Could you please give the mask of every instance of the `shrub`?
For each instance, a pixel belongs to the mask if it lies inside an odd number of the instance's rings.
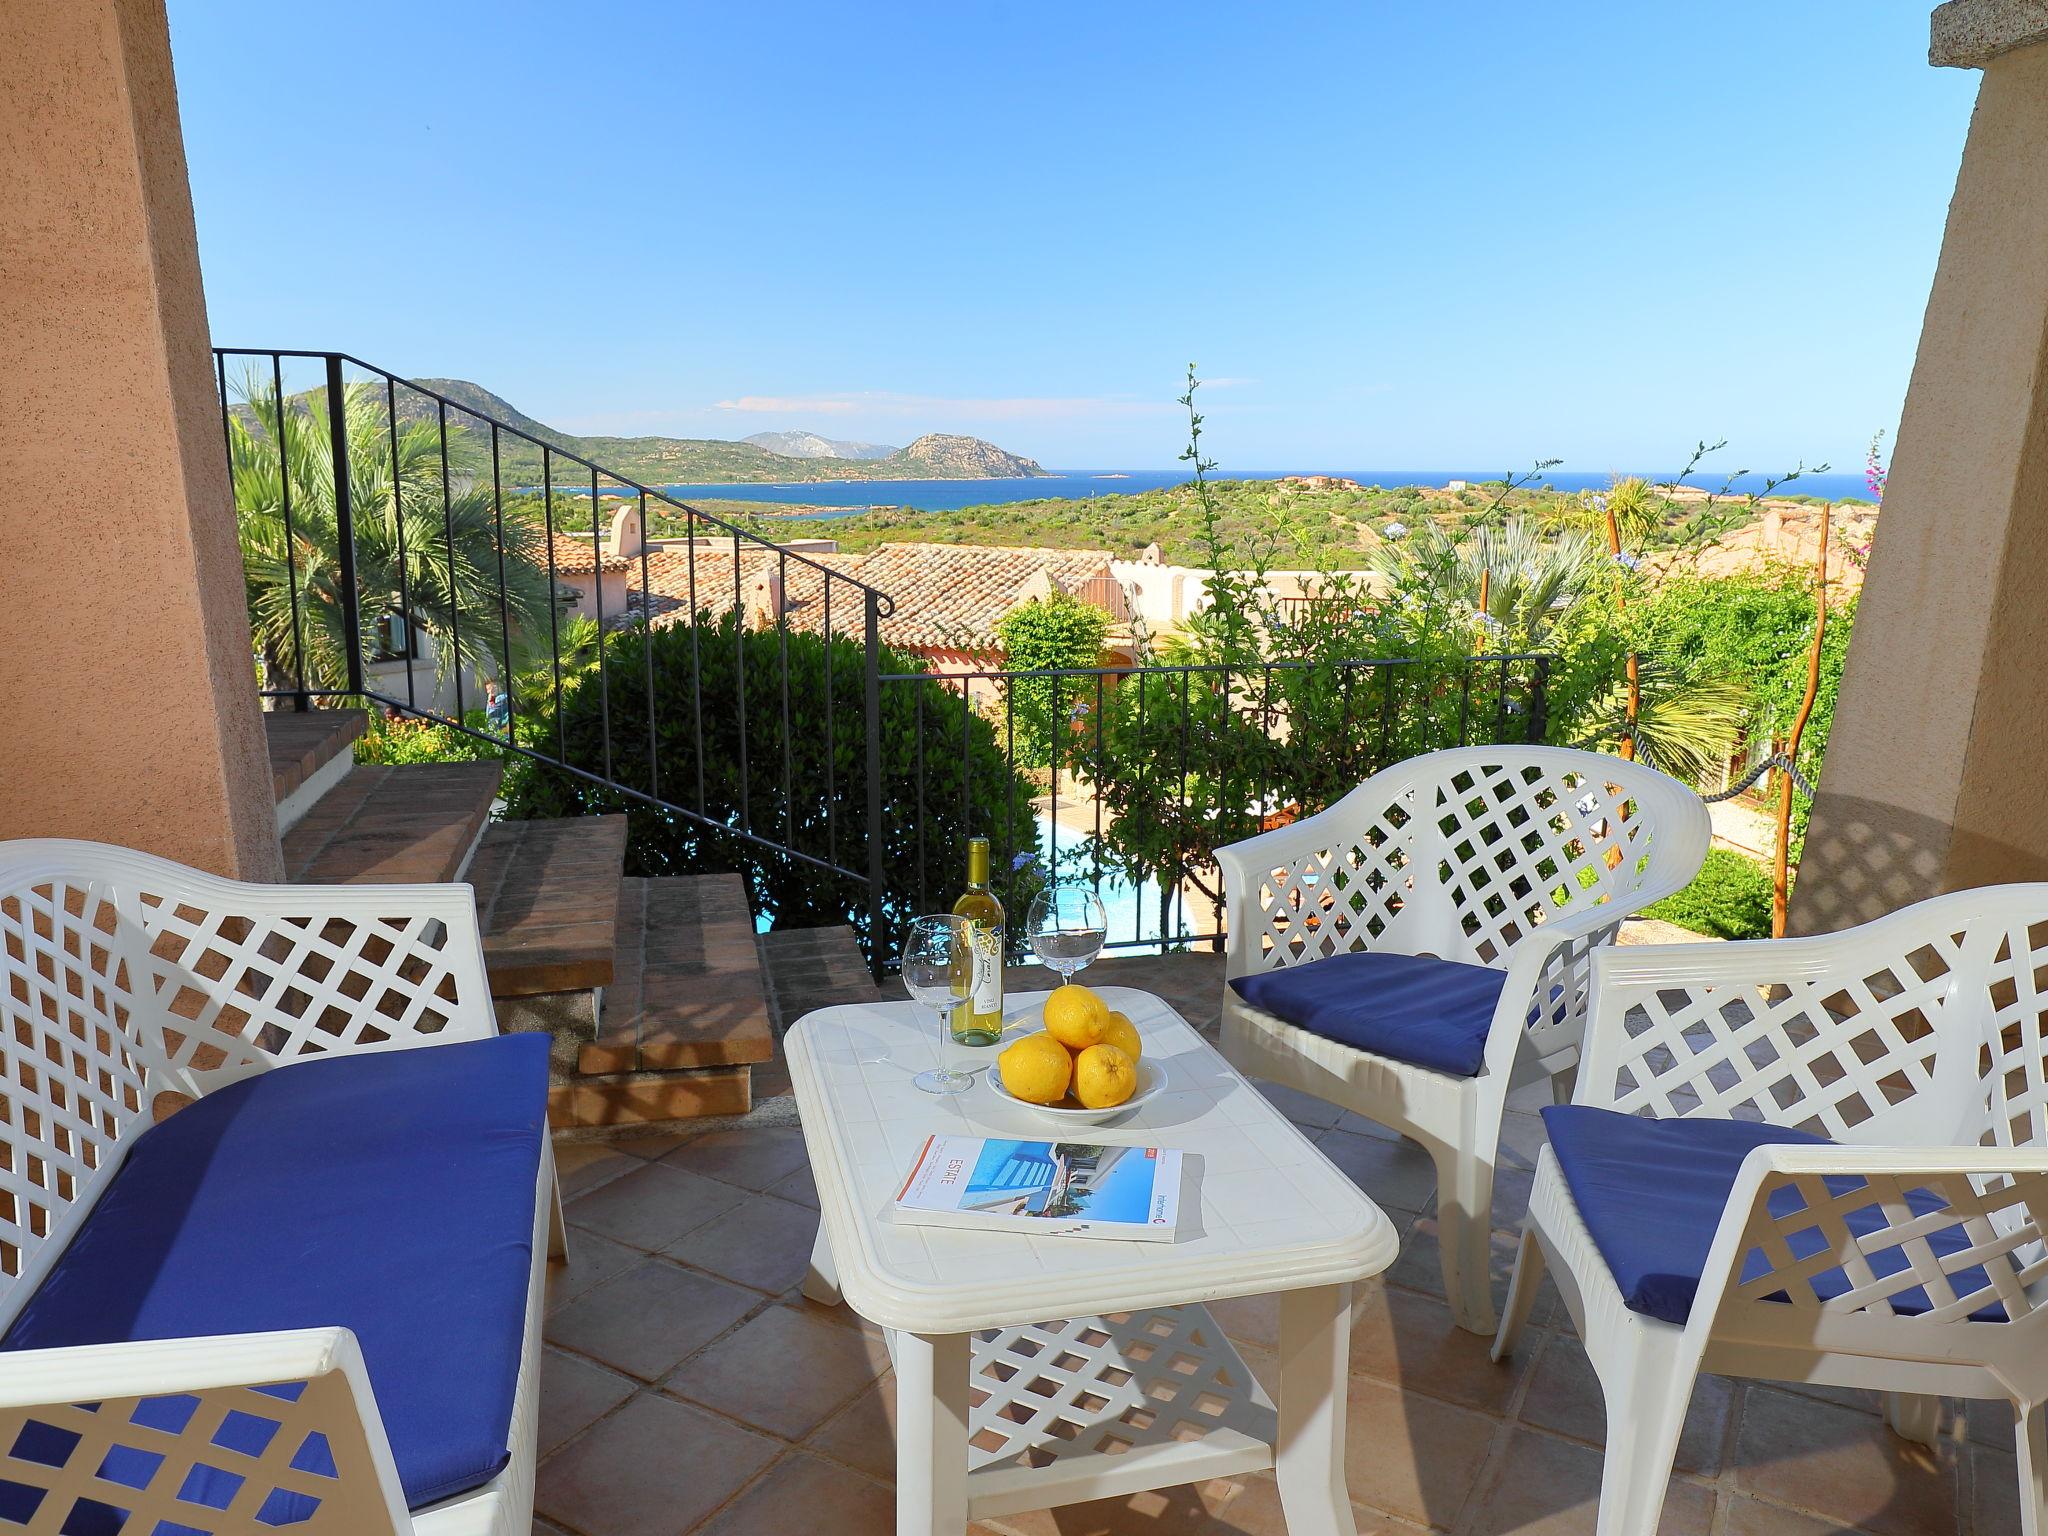
[[[521,760],[508,777],[507,815],[515,819],[620,812],[630,816],[627,873],[655,876],[737,870],[748,879],[755,910],[778,928],[851,922],[871,957],[875,949],[864,883],[868,854],[863,651],[857,641],[833,639],[828,698],[826,642],[819,636],[740,627],[730,615],[648,632],[635,628],[607,636],[601,662],[564,683],[558,728],[568,763],[593,774],[606,773],[619,784],[688,808],[689,814],[652,806],[536,761]],[[893,957],[895,932],[920,909],[948,909],[964,874],[967,837],[989,836],[998,896],[1021,916],[1031,866],[1013,872],[1013,861],[1036,848],[1030,788],[1009,766],[990,726],[956,692],[933,679],[884,684],[881,695],[884,866],[888,873],[881,951]],[[917,657],[884,648],[882,673],[918,673]],[[649,771],[649,700],[659,780]],[[538,740],[554,742],[558,722],[548,719]]]
[[[492,760],[505,755],[500,749],[442,724],[415,718],[390,719],[372,710],[368,729],[355,745],[355,761],[366,764],[407,765],[423,763]],[[483,710],[466,711],[463,722],[473,730],[490,732]]]
[[[1730,940],[1770,937],[1772,917],[1772,885],[1770,873],[1762,866],[1730,849],[1714,848],[1709,851],[1698,875],[1689,886],[1644,910],[1642,915],[1670,922],[1699,933]]]
[[[1056,589],[1049,597],[1026,602],[1013,609],[998,622],[997,634],[1004,651],[1004,670],[1014,672],[1097,667],[1110,622],[1103,610]],[[1090,707],[1094,686],[1085,679],[1026,678],[1007,681],[1006,733],[1014,731],[1016,761],[1039,767],[1050,766],[1075,706]]]

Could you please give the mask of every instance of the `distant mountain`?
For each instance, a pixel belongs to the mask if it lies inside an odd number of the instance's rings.
[[[781,455],[805,459],[834,458],[859,461],[884,459],[902,451],[894,446],[857,441],[829,439],[813,432],[799,430],[755,433],[741,440]]]
[[[450,425],[468,427],[470,440],[459,454],[467,467],[483,469],[489,466],[488,432],[467,411],[484,412],[538,441],[602,464],[607,469],[649,485],[896,479],[959,479],[1045,475],[1038,464],[973,437],[927,434],[905,448],[829,440],[811,433],[759,434],[742,441],[661,437],[582,436],[546,426],[484,387],[467,380],[422,378],[418,384],[456,403],[449,413]],[[541,453],[524,439],[500,434],[499,471],[509,481],[530,484],[541,478]],[[405,419],[435,418],[433,401],[398,390],[400,416]],[[763,440],[794,437],[833,451],[817,455],[772,447]],[[557,461],[556,482],[567,488],[588,472]]]
[[[925,434],[880,462],[878,477],[912,479],[1021,478],[1048,474],[1036,461],[1006,451],[975,437],[946,434]]]

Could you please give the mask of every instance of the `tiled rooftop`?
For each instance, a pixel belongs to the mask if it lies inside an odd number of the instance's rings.
[[[854,1536],[893,1530],[892,1384],[883,1340],[847,1311],[808,1304],[797,1292],[816,1227],[815,1199],[799,1129],[771,1108],[737,1128],[606,1143],[559,1142],[573,1257],[551,1284],[535,1531],[583,1536],[755,1536],[823,1530]],[[1592,1533],[1604,1426],[1598,1387],[1554,1293],[1545,1293],[1526,1344],[1510,1364],[1492,1365],[1483,1342],[1451,1326],[1435,1258],[1431,1164],[1419,1149],[1310,1097],[1271,1087],[1270,1095],[1404,1230],[1403,1254],[1386,1275],[1359,1288],[1352,1341],[1348,1476],[1361,1533],[1442,1530],[1461,1536]],[[1939,1456],[1891,1435],[1871,1394],[1702,1379],[1661,1525],[1671,1536],[1910,1536],[1946,1532],[1999,1536],[2019,1530],[2009,1414],[1996,1404],[1951,1411]],[[1276,1536],[1285,1530],[1270,1476],[1261,1475],[987,1522],[975,1536]],[[1221,971],[1215,955],[1104,960],[1087,979],[1154,990],[1205,1030],[1214,1030]],[[1542,1136],[1539,1093],[1519,1095],[1508,1117],[1495,1208],[1498,1297]],[[1214,1310],[1248,1362],[1271,1385],[1276,1306],[1261,1299],[1223,1303]],[[1021,972],[1018,985],[1043,986],[1043,972]],[[787,977],[791,994],[816,978]]]
[[[881,638],[890,645],[972,649],[992,642],[998,620],[1033,593],[1041,576],[1077,596],[1084,583],[1109,575],[1109,558],[1104,552],[926,543],[891,543],[863,553],[807,554],[782,566],[785,618],[792,629],[823,633],[825,571],[880,589],[894,600],[895,612],[881,621]],[[688,612],[694,595],[696,607],[720,616],[734,607],[734,557],[730,549],[664,548],[648,554],[646,581],[657,623]],[[856,589],[833,581],[831,627],[835,634],[858,637],[864,616]],[[742,554],[739,579],[743,605],[749,584],[779,569],[775,555],[751,548]],[[640,592],[638,569],[629,574],[629,590]]]

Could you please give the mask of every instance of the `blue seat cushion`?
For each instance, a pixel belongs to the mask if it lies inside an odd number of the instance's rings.
[[[145,1131],[76,1236],[0,1343],[8,1351],[344,1325],[356,1333],[408,1506],[416,1509],[485,1483],[507,1463],[513,1397],[523,1347],[548,1081],[548,1036],[521,1034],[438,1046],[304,1060],[228,1085]],[[240,1478],[204,1472],[186,1496],[225,1507]],[[101,1477],[140,1486],[156,1458],[129,1467],[112,1460]],[[224,1432],[252,1436],[255,1451],[275,1432],[232,1415]],[[312,1501],[278,1494],[269,1515],[303,1519]],[[13,1517],[28,1488],[0,1481],[0,1519]],[[300,1469],[333,1472],[324,1444],[303,1451]],[[111,1511],[97,1526],[86,1511],[63,1528],[121,1530]]]
[[[1715,1234],[1744,1158],[1761,1145],[1830,1145],[1826,1138],[1783,1127],[1713,1118],[1651,1119],[1580,1104],[1542,1109],[1550,1146],[1580,1216],[1630,1310],[1683,1326],[1690,1314]],[[1824,1300],[1844,1295],[1854,1286],[1838,1267],[1812,1275],[1813,1292]],[[1971,1245],[1965,1232],[1957,1225],[1931,1233],[1929,1245],[1937,1256],[1956,1254]],[[1859,1237],[1877,1233],[1887,1224],[1879,1208],[1865,1207],[1848,1214],[1844,1225]],[[1787,1246],[1798,1259],[1822,1252],[1828,1245],[1817,1227],[1790,1233]],[[1932,1309],[1924,1288],[1913,1287],[1888,1298],[1894,1312],[1915,1316]],[[1873,1273],[1884,1277],[1909,1267],[1900,1249],[1887,1246],[1867,1255]],[[1773,1216],[1800,1212],[1805,1204],[1796,1188],[1783,1185],[1767,1198]],[[1953,1271],[1950,1281],[1960,1295],[1989,1284],[1981,1265]],[[1922,1215],[1942,1211],[1946,1202],[1928,1190],[1908,1191],[1907,1204]],[[1760,1250],[1746,1255],[1741,1277],[1745,1282],[1769,1273],[1774,1266]],[[1823,1180],[1831,1196],[1851,1195],[1865,1183],[1858,1175],[1838,1175]],[[1978,1321],[2005,1321],[2004,1309],[1995,1304],[1972,1315]]]
[[[1456,1076],[1474,1077],[1482,1067],[1484,1048],[1506,976],[1497,969],[1425,956],[1355,951],[1233,979],[1229,984],[1246,1003],[1335,1043]]]

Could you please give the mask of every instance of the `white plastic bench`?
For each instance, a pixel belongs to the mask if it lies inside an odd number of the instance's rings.
[[[0,1330],[14,1327],[141,1137],[172,1106],[293,1063],[490,1039],[497,1035],[468,886],[322,888],[239,884],[126,850],[81,841],[0,842]],[[548,1252],[561,1248],[559,1197],[544,1125],[534,1197],[531,1268],[506,1464],[484,1485],[409,1512],[357,1337],[342,1326],[0,1352],[0,1493],[33,1511],[26,1528],[37,1533],[84,1528],[128,1535],[166,1528],[245,1534],[273,1493],[317,1506],[294,1530],[366,1536],[527,1536],[532,1516],[540,1323]],[[194,1467],[237,1489],[224,1508],[180,1496]],[[102,1478],[110,1450],[155,1470],[141,1487]],[[323,1437],[332,1468],[292,1465],[310,1435]],[[265,1446],[222,1428],[231,1419]]]

